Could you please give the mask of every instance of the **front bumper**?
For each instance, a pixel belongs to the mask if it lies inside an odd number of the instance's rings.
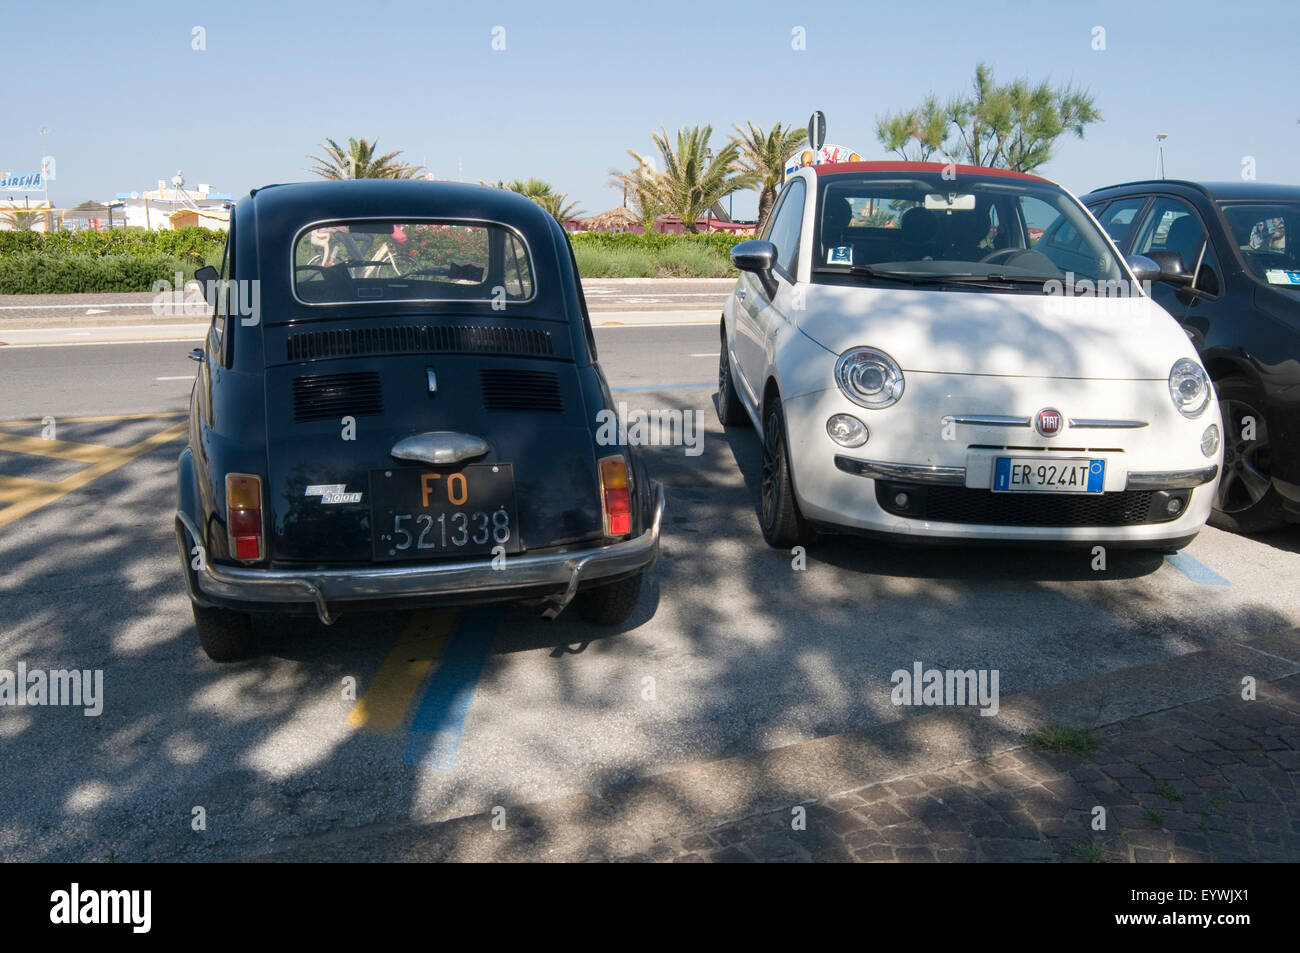
[[[638,537],[600,547],[557,553],[508,557],[500,570],[483,560],[341,569],[276,570],[207,564],[200,570],[191,570],[187,536],[196,541],[202,539],[190,519],[183,513],[177,513],[177,534],[191,597],[198,605],[245,604],[289,605],[312,604],[321,622],[328,625],[337,619],[340,604],[413,598],[482,596],[487,600],[499,595],[507,599],[511,593],[553,589],[552,612],[558,612],[572,599],[581,583],[621,576],[651,566],[657,557],[665,500],[662,486],[656,486],[653,516],[650,527]]]

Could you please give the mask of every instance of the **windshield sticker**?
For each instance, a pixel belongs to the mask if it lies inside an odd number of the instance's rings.
[[[319,496],[323,504],[357,503],[362,501],[362,492],[354,492],[350,493],[346,491],[346,484],[338,484],[336,485],[311,485],[307,486],[304,493],[304,497]]]
[[[838,246],[828,249],[827,264],[838,265],[852,265],[853,261],[852,246]]]
[[[1300,285],[1300,271],[1290,271],[1274,269],[1269,269],[1266,273],[1267,282],[1271,284],[1296,285]]]

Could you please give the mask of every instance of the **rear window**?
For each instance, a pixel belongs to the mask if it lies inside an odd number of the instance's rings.
[[[295,296],[305,304],[343,304],[390,301],[472,301],[501,303],[528,301],[534,294],[533,271],[527,245],[516,232],[497,223],[383,220],[316,223],[300,232],[293,243],[293,287]]]

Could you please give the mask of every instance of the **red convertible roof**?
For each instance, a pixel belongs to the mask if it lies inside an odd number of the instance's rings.
[[[818,176],[848,173],[879,172],[941,172],[948,167],[946,163],[895,161],[866,161],[847,163],[829,163],[812,166]],[[1011,170],[979,166],[963,165],[955,165],[955,171],[959,174],[1010,177],[1045,182],[1049,181],[1038,176]]]

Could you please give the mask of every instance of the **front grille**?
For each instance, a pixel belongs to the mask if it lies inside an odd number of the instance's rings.
[[[1189,495],[1186,491],[1132,490],[1095,495],[1075,494],[1012,494],[955,486],[925,485],[884,481],[876,481],[877,500],[886,511],[897,515],[940,522],[1002,526],[1079,527],[1129,526],[1171,521],[1183,513],[1169,514],[1163,505],[1172,497],[1181,497],[1184,509]],[[901,492],[908,494],[907,506],[899,506],[894,498]]]
[[[290,334],[286,342],[286,358],[290,361],[400,353],[475,353],[540,357],[553,357],[551,333],[545,330],[472,325],[362,327]]]
[[[557,375],[549,371],[498,369],[482,369],[480,373],[484,409],[490,411],[528,411],[540,413],[563,413],[563,403]]]
[[[346,416],[372,416],[382,414],[383,408],[380,378],[376,371],[337,374],[301,376],[294,379],[292,384],[295,421],[300,422]]]

